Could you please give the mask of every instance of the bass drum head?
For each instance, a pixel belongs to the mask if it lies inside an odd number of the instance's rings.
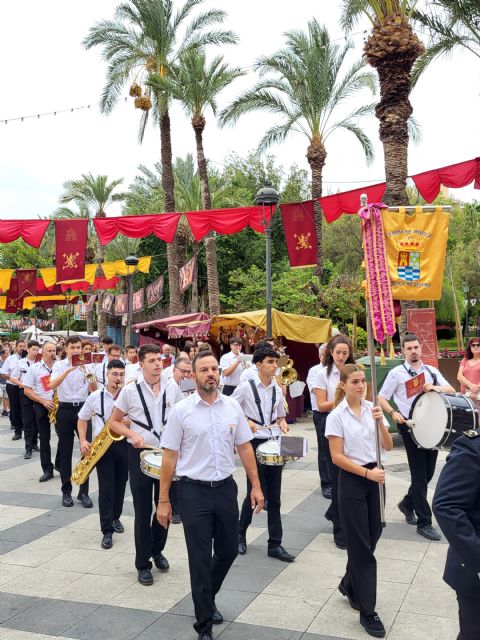
[[[421,448],[428,449],[432,449],[441,446],[447,438],[450,430],[449,407],[441,393],[431,391],[420,395],[416,398],[412,406],[411,417],[414,422],[414,427],[410,432],[413,439]]]

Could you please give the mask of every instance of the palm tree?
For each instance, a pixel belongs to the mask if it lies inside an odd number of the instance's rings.
[[[175,212],[174,179],[172,163],[171,133],[169,107],[170,97],[165,91],[151,89],[153,79],[168,76],[181,55],[190,49],[206,46],[233,43],[237,37],[230,31],[210,29],[212,25],[221,24],[225,17],[225,11],[212,9],[199,14],[186,23],[193,9],[204,0],[186,0],[175,13],[172,0],[128,0],[116,7],[115,20],[103,20],[91,28],[89,34],[84,40],[84,45],[88,49],[94,46],[103,46],[103,58],[109,63],[106,82],[100,104],[102,112],[109,114],[117,103],[124,85],[133,80],[130,92],[135,98],[135,106],[143,110],[140,126],[139,139],[143,139],[149,112],[152,105],[155,121],[160,127],[162,182],[165,198],[165,212]],[[180,313],[182,308],[178,279],[178,268],[175,243],[167,245],[168,270],[171,314]],[[146,80],[142,95],[141,81],[144,75]]]
[[[348,44],[341,46],[333,44],[326,29],[313,18],[308,24],[307,32],[298,30],[286,32],[286,47],[271,55],[259,58],[255,65],[262,77],[256,85],[245,92],[220,114],[220,124],[233,123],[243,114],[258,110],[264,110],[282,117],[283,121],[267,130],[260,142],[258,150],[263,150],[272,144],[283,142],[291,132],[301,133],[308,138],[307,159],[311,169],[312,198],[315,202],[315,221],[318,245],[317,260],[317,274],[321,275],[323,268],[322,216],[317,199],[322,196],[322,175],[327,156],[326,141],[334,131],[343,129],[352,133],[360,143],[368,162],[373,158],[373,148],[371,142],[358,123],[359,119],[372,111],[373,105],[362,106],[335,121],[337,108],[361,89],[368,88],[374,93],[375,85],[373,74],[363,70],[363,62],[357,62],[340,75],[349,48]]]
[[[380,123],[379,129],[380,139],[384,147],[385,169],[387,187],[384,199],[389,205],[401,205],[407,202],[406,182],[408,173],[409,119],[413,111],[409,99],[411,88],[411,73],[414,62],[423,54],[424,46],[413,31],[410,4],[405,0],[343,0],[342,26],[348,31],[353,27],[362,15],[366,15],[373,27],[364,47],[364,56],[368,63],[377,70],[380,84],[380,101],[376,107],[376,115]]]
[[[417,81],[419,77],[433,60],[458,48],[463,48],[480,58],[480,6],[477,0],[437,0],[429,4],[429,13],[414,10],[413,18],[430,32],[430,42],[425,52],[416,63],[413,70],[413,83]]]
[[[207,164],[204,152],[203,141],[203,134],[206,124],[205,112],[209,106],[215,117],[217,110],[217,95],[234,80],[245,73],[238,68],[230,68],[224,61],[222,56],[217,56],[208,64],[205,51],[192,49],[188,51],[180,57],[179,64],[172,69],[171,75],[155,80],[157,87],[182,103],[186,114],[190,117],[195,136],[198,171],[200,182],[203,209],[207,210],[212,208],[212,203],[209,184]],[[219,289],[216,250],[216,240],[214,234],[210,232],[205,241],[209,307],[211,315],[218,315],[220,311]]]
[[[68,181],[63,184],[64,191],[60,198],[60,203],[65,204],[73,202],[78,207],[78,212],[66,207],[60,207],[55,213],[55,217],[74,217],[101,218],[106,217],[106,209],[111,203],[124,201],[127,193],[113,193],[115,189],[123,183],[123,178],[109,182],[108,176],[104,175],[93,176],[90,172],[89,174],[82,174],[81,179]],[[101,339],[106,335],[107,320],[106,314],[102,309],[103,293],[99,291],[98,298],[99,303],[98,310],[98,334]],[[96,249],[96,262],[101,263],[104,259],[104,248],[96,237],[95,243]],[[93,309],[87,313],[87,330],[89,334],[93,333]]]

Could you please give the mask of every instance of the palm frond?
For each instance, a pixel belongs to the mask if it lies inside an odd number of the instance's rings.
[[[371,140],[367,135],[358,125],[355,121],[348,117],[332,125],[332,126],[329,132],[325,137],[326,139],[335,129],[344,129],[353,134],[360,144],[364,153],[367,163],[370,164],[374,158],[374,147]]]

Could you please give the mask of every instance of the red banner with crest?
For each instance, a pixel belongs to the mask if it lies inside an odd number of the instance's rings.
[[[85,254],[87,241],[88,219],[80,219],[76,220],[66,219],[66,220],[55,220],[56,246],[56,266],[57,282],[69,280],[83,280],[85,277]]]
[[[301,267],[316,266],[317,262],[317,242],[314,218],[314,204],[312,200],[300,203],[286,204],[280,205],[288,252],[291,267]]]

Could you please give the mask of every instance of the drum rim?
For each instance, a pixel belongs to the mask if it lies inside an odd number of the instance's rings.
[[[451,433],[453,424],[453,408],[448,398],[448,394],[441,392],[433,391],[423,392],[417,395],[414,400],[410,409],[409,418],[413,420],[413,415],[415,407],[420,398],[431,393],[435,393],[436,394],[444,399],[444,405],[446,406],[448,423],[443,432],[443,435],[439,442],[433,447],[426,447],[420,444],[414,433],[414,429],[409,429],[410,436],[417,447],[424,450],[438,450],[443,446],[448,439]]]

